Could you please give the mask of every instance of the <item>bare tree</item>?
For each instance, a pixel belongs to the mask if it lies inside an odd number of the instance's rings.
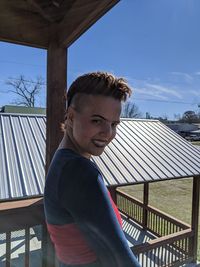
[[[19,78],[9,78],[6,83],[8,85],[13,88],[11,89],[9,89],[8,92],[11,92],[17,95],[18,97],[13,103],[17,105],[22,105],[28,107],[34,107],[36,103],[36,96],[38,96],[44,84],[43,78],[41,77],[37,77],[35,81],[31,80],[26,80],[24,76],[20,74]]]
[[[127,101],[123,106],[122,110],[121,117],[128,118],[140,118],[142,116],[141,111],[140,113],[138,106],[137,108],[136,104],[132,103],[131,101]]]
[[[194,111],[188,110],[190,111],[185,111],[183,114],[181,120],[180,118],[180,122],[192,123],[196,123],[200,121],[200,118],[196,112]]]

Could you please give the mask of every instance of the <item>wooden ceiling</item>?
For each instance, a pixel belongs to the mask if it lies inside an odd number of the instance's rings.
[[[55,41],[62,47],[67,47],[70,45],[93,24],[120,0],[0,0],[0,40],[20,44],[47,49],[50,42]]]

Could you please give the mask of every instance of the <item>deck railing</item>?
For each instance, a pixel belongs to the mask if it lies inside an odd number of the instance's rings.
[[[181,231],[182,230],[189,229],[190,225],[179,220],[163,212],[162,212],[155,208],[150,206],[146,206],[140,201],[136,199],[128,194],[117,189],[117,205],[120,211],[128,217],[133,219],[139,224],[144,227],[152,233],[159,237],[164,236]],[[146,217],[145,215],[146,212]]]
[[[116,195],[117,205],[121,213],[123,214],[154,234],[156,238],[143,244],[134,246],[132,249],[137,256],[140,262],[143,267],[179,266],[183,264],[192,260],[192,247],[191,247],[193,235],[194,235],[191,229],[189,224],[184,223],[181,221],[176,219],[171,216],[156,209],[150,206],[146,206],[140,201],[134,198],[126,193],[121,191],[117,188]]]
[[[183,230],[178,233],[173,234],[163,237],[158,238],[150,241],[144,244],[133,247],[132,250],[138,258],[138,259],[142,266],[150,267],[167,266],[179,266],[187,262],[191,262],[190,251],[190,239],[193,235],[191,229],[186,229],[188,230]]]
[[[56,267],[58,263],[55,258],[54,250],[48,236],[45,223],[43,204],[42,199],[32,199],[12,202],[0,203],[0,263],[5,263],[4,267],[10,267],[14,264],[21,267]],[[132,248],[135,254],[137,255],[142,267],[178,266],[192,259],[191,241],[193,237],[193,233],[188,225],[173,218],[151,207],[146,207],[139,201],[133,198],[127,194],[117,190],[117,203],[121,212],[130,218],[156,235],[157,238],[140,245],[135,246]]]
[[[58,264],[55,259],[54,250],[48,236],[45,223],[44,213],[42,199],[36,198],[34,199],[7,202],[3,203],[0,203],[0,262],[1,266],[9,267],[13,266],[28,267],[32,266],[43,267],[54,267]]]

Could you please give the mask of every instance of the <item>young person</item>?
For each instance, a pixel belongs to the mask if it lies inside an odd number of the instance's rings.
[[[117,126],[120,122],[121,102],[126,100],[131,93],[131,89],[123,78],[117,78],[111,74],[104,72],[95,72],[81,76],[74,81],[68,91],[67,96],[67,110],[64,125],[64,136],[55,154],[50,166],[48,173],[45,187],[44,200],[45,212],[48,230],[61,266],[73,267],[139,267],[137,260],[128,245],[121,226],[121,217],[105,186],[99,169],[90,159],[92,155],[97,156],[101,155],[104,149],[115,136]]]

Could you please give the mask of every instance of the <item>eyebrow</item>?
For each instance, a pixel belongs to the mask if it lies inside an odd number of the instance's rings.
[[[102,116],[97,114],[93,114],[92,117],[98,117],[106,121],[110,121],[109,120]],[[121,122],[118,120],[116,121],[112,121],[115,123],[119,124]]]

